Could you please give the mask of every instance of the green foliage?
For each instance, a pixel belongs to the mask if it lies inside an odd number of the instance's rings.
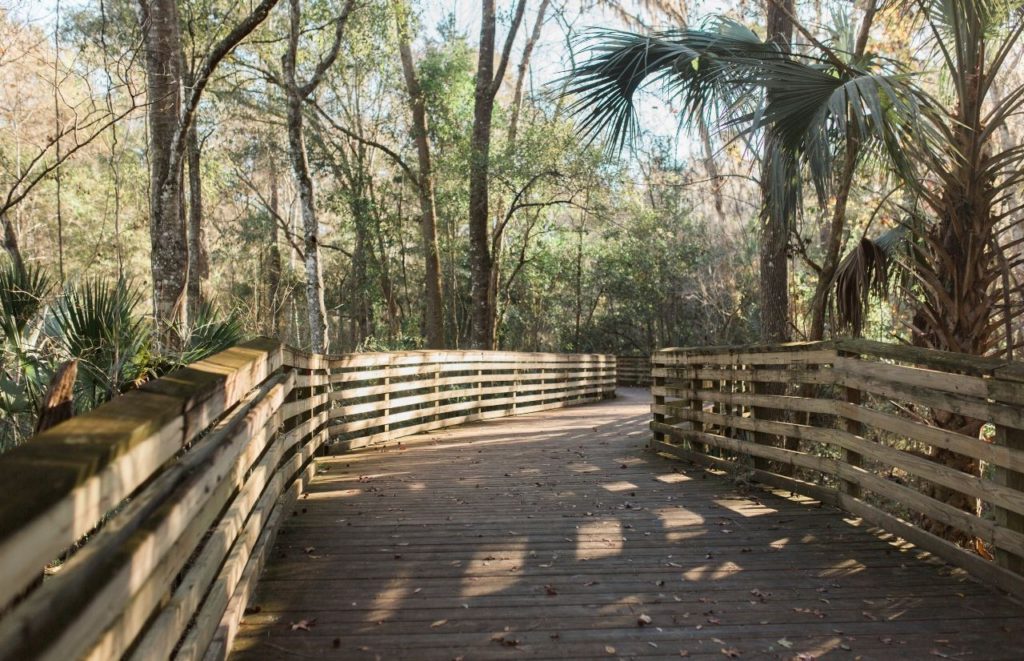
[[[46,326],[47,333],[65,355],[79,359],[79,386],[83,395],[80,407],[87,409],[106,401],[135,383],[151,375],[154,368],[152,353],[152,330],[147,318],[141,315],[138,309],[142,300],[142,292],[125,278],[111,282],[96,278],[89,278],[68,286],[53,307]]]
[[[220,314],[212,303],[207,302],[201,305],[181,345],[185,348],[177,358],[179,364],[184,365],[201,360],[211,355],[229,348],[241,342],[244,336],[242,321],[236,312],[232,312],[225,317]]]
[[[21,348],[23,337],[29,324],[43,308],[45,300],[52,288],[52,281],[40,267],[31,264],[22,269],[16,268],[13,262],[5,261],[0,268],[0,326],[4,334],[5,343],[15,348]]]

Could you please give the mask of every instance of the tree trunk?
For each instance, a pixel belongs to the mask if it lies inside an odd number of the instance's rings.
[[[542,0],[537,12],[533,29],[525,45],[518,69],[508,131],[508,142],[510,150],[515,143],[517,136],[519,118],[521,110],[524,84],[533,50],[540,37],[546,13],[550,0]]]
[[[769,128],[766,138],[761,171],[762,207],[760,217],[760,231],[761,237],[759,282],[760,304],[760,337],[764,344],[786,343],[790,338],[788,276],[788,212],[783,214],[778,211],[785,202],[780,196],[790,195],[790,179],[793,175],[786,163],[779,140]],[[786,12],[793,12],[793,0],[766,0],[768,36],[783,50],[789,52],[793,31],[793,24]],[[758,431],[755,435],[755,443],[796,449],[797,441]],[[755,383],[755,393],[763,395],[785,395],[786,383]],[[786,416],[784,411],[759,407],[754,407],[754,417],[766,420],[778,420]],[[792,475],[792,466],[774,465],[765,459],[755,458],[755,468],[773,470],[785,475]]]
[[[492,325],[494,300],[491,295],[492,257],[490,253],[489,224],[488,171],[491,127],[494,98],[492,92],[495,31],[495,10],[493,0],[483,0],[482,5],[481,31],[475,93],[474,116],[470,148],[469,181],[469,237],[470,241],[471,295],[473,310],[472,346],[479,349],[492,349]]]
[[[266,329],[266,334],[271,337],[281,338],[283,333],[282,321],[283,317],[283,309],[281,291],[282,260],[279,245],[279,229],[278,225],[279,211],[279,184],[277,176],[276,160],[272,154],[269,160],[270,168],[270,187],[271,223],[267,261],[267,305],[268,315]]]
[[[470,146],[469,183],[470,192],[469,207],[469,223],[472,317],[472,345],[479,349],[492,349],[494,345],[495,294],[492,284],[494,264],[489,241],[489,202],[488,191],[492,118],[495,96],[501,84],[511,48],[525,9],[525,0],[519,0],[498,66],[494,66],[496,21],[494,0],[482,0],[481,28],[475,90],[473,127]]]
[[[399,17],[399,50],[412,114],[414,137],[417,149],[418,167],[417,189],[421,215],[420,225],[424,256],[425,283],[424,320],[427,348],[440,349],[446,346],[443,323],[444,306],[438,243],[437,239],[435,190],[432,157],[424,95],[419,82],[409,42],[409,27],[406,8],[396,4],[396,12]]]
[[[290,161],[297,187],[303,225],[306,284],[307,314],[310,336],[310,350],[316,353],[326,353],[330,345],[324,291],[319,239],[319,227],[316,215],[314,189],[309,170],[303,132],[303,121],[302,108],[304,96],[296,80],[296,64],[301,14],[299,0],[290,0],[290,22],[289,45],[284,61],[287,108],[287,127]]]
[[[176,0],[149,0],[140,2],[146,55],[150,170],[150,215],[151,267],[154,297],[154,314],[162,346],[167,349],[177,348],[180,336],[178,330],[187,323],[187,310],[185,305],[188,264],[187,238],[182,205],[182,164],[175,152],[176,135],[179,130],[182,102],[181,38]]]
[[[294,85],[288,85],[287,120],[290,164],[296,181],[303,225],[306,285],[307,316],[310,332],[310,350],[316,353],[327,353],[329,342],[319,240],[319,227],[316,215],[313,183],[309,173],[303,134],[302,101]],[[297,26],[293,21],[293,30],[298,30]]]
[[[0,218],[2,221],[4,233],[4,248],[8,253],[16,270],[23,273],[25,268],[23,257],[21,252],[16,228],[7,213],[1,213]]]
[[[922,249],[933,272],[927,280],[932,288],[924,288],[924,302],[913,318],[914,343],[920,346],[978,356],[989,354],[997,345],[996,326],[992,321],[996,304],[992,288],[1001,271],[996,261],[994,234],[996,219],[994,212],[996,189],[985,165],[987,158],[986,129],[980,122],[984,102],[980,88],[985,82],[983,77],[971,75],[954,124],[951,150],[960,157],[953,160],[936,211],[939,220]],[[976,438],[984,422],[946,411],[932,410],[933,424]],[[981,514],[978,499],[933,483],[928,490],[931,497],[975,515]],[[942,448],[932,447],[931,456],[934,461],[974,476],[981,475],[978,460]],[[952,541],[968,545],[974,542],[973,536],[934,519],[925,519],[925,529]]]
[[[777,343],[789,341],[789,321],[788,262],[787,250],[788,242],[787,219],[771,212],[772,207],[781,203],[776,197],[789,193],[772,184],[781,176],[788,180],[792,174],[788,172],[777,173],[777,168],[784,167],[779,156],[780,146],[776,138],[770,134],[766,138],[765,151],[761,176],[762,203],[761,227],[760,282],[761,310],[760,315],[762,341],[766,343]],[[790,15],[794,10],[793,0],[767,0],[767,30],[770,37],[782,50],[789,51],[793,33],[793,25]]]
[[[189,187],[188,224],[188,300],[190,317],[194,318],[204,301],[203,286],[209,275],[208,255],[205,245],[205,233],[203,227],[202,178],[200,169],[201,161],[201,151],[196,128],[194,124],[189,130],[187,148],[188,179]]]

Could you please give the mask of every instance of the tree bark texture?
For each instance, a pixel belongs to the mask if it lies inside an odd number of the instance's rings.
[[[301,0],[289,0],[290,26],[288,48],[283,60],[287,111],[287,127],[290,163],[296,182],[303,224],[306,284],[307,315],[310,332],[310,348],[315,353],[327,353],[330,343],[325,302],[319,238],[319,226],[316,214],[314,187],[310,173],[304,139],[302,107],[304,102],[317,87],[328,69],[332,66],[338,55],[345,24],[354,3],[350,0],[345,5],[335,23],[336,30],[333,44],[330,50],[318,63],[315,71],[308,82],[300,85],[296,76],[299,35],[301,31]]]
[[[203,226],[203,205],[201,163],[201,149],[196,128],[194,125],[189,129],[187,151],[189,202],[188,207],[188,273],[187,283],[189,315],[193,320],[204,303],[203,286],[209,275],[209,264],[205,241],[205,232]]]
[[[770,132],[766,139],[761,179],[762,198],[761,229],[760,279],[761,310],[760,315],[762,341],[766,343],[778,343],[789,341],[788,244],[788,219],[770,211],[782,201],[776,198],[787,193],[773,183],[790,176],[790,172],[777,172],[780,167],[788,169],[780,155],[781,148],[778,141]],[[767,29],[769,37],[782,49],[788,52],[793,34],[793,25],[790,15],[794,11],[793,0],[767,0]]]
[[[503,79],[512,45],[525,9],[525,0],[519,0],[498,66],[495,67],[495,47],[496,17],[494,0],[482,0],[481,27],[475,89],[473,127],[470,146],[469,198],[469,222],[472,317],[472,345],[479,349],[493,349],[496,296],[493,273],[494,263],[489,240],[489,173],[492,119],[495,97]]]
[[[154,314],[163,346],[174,349],[177,345],[178,331],[188,321],[185,304],[188,269],[188,247],[182,203],[182,163],[175,153],[177,135],[180,129],[182,98],[181,36],[176,0],[142,0],[140,16],[145,40],[147,81],[150,175],[150,216],[151,266],[154,300]]]
[[[270,201],[271,211],[269,244],[266,258],[267,262],[266,270],[267,274],[267,314],[265,332],[268,336],[283,339],[283,311],[281,286],[282,270],[282,261],[279,245],[279,185],[275,158],[272,154],[269,159],[270,189]]]
[[[187,319],[188,238],[184,213],[183,180],[187,135],[192,127],[200,99],[212,73],[227,54],[265,19],[278,0],[262,0],[224,36],[213,44],[192,77],[189,90],[182,90],[183,72],[179,17],[176,0],[138,0],[140,26],[143,36],[146,64],[149,130],[151,267],[154,296],[154,316],[162,347],[171,350],[178,348]]]
[[[421,218],[420,224],[423,249],[425,278],[424,325],[427,348],[440,349],[446,346],[444,327],[444,301],[436,226],[436,202],[432,154],[424,94],[419,81],[411,49],[407,8],[396,3],[396,13],[398,17],[399,51],[411,110],[418,162],[417,187]]]

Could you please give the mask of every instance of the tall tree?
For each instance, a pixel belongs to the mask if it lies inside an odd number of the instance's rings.
[[[284,85],[287,101],[287,124],[290,162],[297,185],[303,225],[306,281],[307,314],[310,331],[310,347],[313,352],[325,353],[330,346],[325,303],[318,223],[313,183],[309,168],[304,138],[303,105],[320,84],[324,76],[338,57],[347,20],[355,4],[354,0],[348,0],[335,20],[334,40],[330,48],[319,60],[308,81],[300,82],[297,77],[298,43],[302,28],[300,0],[290,0],[290,27],[287,51],[283,59]]]
[[[795,195],[799,188],[792,183],[798,176],[794,161],[789,157],[774,126],[769,126],[766,132],[760,182],[762,195],[760,259],[760,315],[761,339],[766,343],[786,342],[790,337],[790,321],[788,251],[789,227],[795,205],[791,200],[779,199]],[[766,0],[766,27],[769,43],[774,44],[781,53],[789,54],[793,35],[793,0]],[[777,100],[770,96],[778,92],[769,91],[768,104]]]
[[[174,348],[180,339],[177,331],[187,323],[188,245],[183,203],[183,171],[188,138],[202,94],[212,74],[226,55],[264,20],[279,0],[263,0],[222,38],[215,43],[200,64],[188,90],[183,89],[182,49],[178,10],[176,0],[138,0],[140,25],[143,35],[146,60],[149,131],[151,269],[154,291],[154,313],[162,344]]]
[[[427,348],[445,348],[445,338],[443,325],[444,304],[437,233],[437,220],[434,172],[425,96],[420,83],[410,44],[411,30],[408,4],[402,0],[395,0],[394,5],[397,24],[399,51],[412,118],[413,135],[417,149],[418,169],[415,180],[421,215],[420,223],[424,257],[424,316]]]
[[[469,226],[472,291],[472,342],[476,348],[489,349],[494,347],[493,327],[496,307],[496,293],[492,285],[494,265],[489,236],[489,175],[492,120],[496,94],[502,84],[513,44],[525,11],[526,0],[518,0],[500,57],[495,67],[496,23],[495,0],[482,0],[481,26],[475,88],[473,124],[470,149],[469,188]]]

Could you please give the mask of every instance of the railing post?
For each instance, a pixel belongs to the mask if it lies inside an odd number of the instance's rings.
[[[1024,430],[998,425],[996,429],[995,443],[1016,450],[1024,450]],[[993,507],[997,526],[1018,533],[1024,533],[1024,515],[999,507]],[[1024,473],[1017,472],[1000,466],[996,466],[994,480],[999,485],[1013,489],[1020,492],[1024,492]],[[1024,558],[997,546],[995,550],[995,559],[1000,566],[1019,574],[1024,574]]]
[[[698,395],[698,391],[702,389],[703,382],[698,373],[703,366],[699,363],[687,364],[687,368],[693,370],[693,377],[690,381],[691,397],[689,401],[689,408],[693,412],[690,423],[692,431],[700,433],[704,432],[704,423],[699,419],[703,412],[703,404]],[[691,439],[689,443],[692,449],[702,454],[707,454],[708,448],[704,443]]]
[[[439,394],[440,390],[439,383],[441,367],[441,363],[439,361],[435,366],[433,378],[433,387],[434,409],[433,419],[436,422],[440,420],[440,414],[439,410],[440,406],[440,399]]]
[[[513,415],[516,415],[517,405],[517,399],[519,388],[519,369],[514,367],[513,372],[512,397],[512,406],[511,410]]]
[[[662,411],[666,400],[664,388],[665,388],[666,380],[664,374],[667,368],[664,362],[658,364],[658,354],[656,353],[651,356],[651,381],[652,385],[651,389],[653,400],[653,423],[665,424],[666,417]],[[654,430],[652,438],[652,443],[658,443],[665,442],[665,434]]]
[[[383,417],[385,421],[383,427],[383,431],[386,436],[390,433],[390,424],[389,420],[390,412],[390,390],[391,378],[390,380],[392,361],[392,356],[389,354],[385,370],[385,376],[383,379],[383,384],[385,388],[383,403]]]
[[[478,417],[482,416],[482,398],[483,382],[482,378],[483,370],[478,368],[477,373],[477,380],[476,387],[477,385],[476,400],[476,413]]]
[[[862,494],[860,483],[842,479],[841,486],[843,493],[855,498],[860,498]],[[844,448],[841,452],[841,460],[847,465],[858,467],[862,465],[862,455]],[[859,406],[862,401],[862,391],[847,386],[844,390],[844,398],[847,403],[853,406]],[[846,431],[859,436],[863,435],[863,425],[858,421],[846,417],[845,422]],[[855,359],[859,359],[859,355],[845,352],[838,352],[839,356]]]

